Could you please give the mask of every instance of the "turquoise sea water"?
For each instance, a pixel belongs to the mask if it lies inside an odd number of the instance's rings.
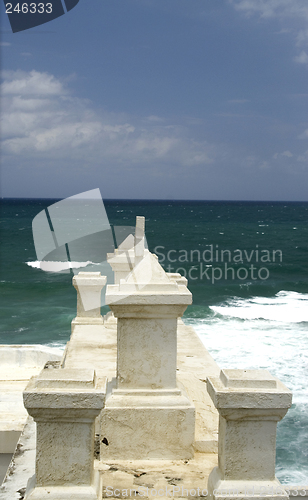
[[[167,271],[178,272],[187,275],[194,302],[186,311],[184,320],[194,327],[207,348],[221,368],[265,368],[284,382],[294,392],[294,403],[287,415],[278,426],[277,445],[277,476],[284,484],[308,484],[308,273],[308,203],[135,201],[105,201],[105,206],[111,226],[135,226],[135,215],[144,215],[146,219],[146,233],[149,249],[158,255],[160,261]],[[37,267],[37,259],[32,236],[32,220],[43,209],[53,204],[56,200],[2,200],[1,211],[0,339],[1,344],[34,343],[65,346],[70,334],[70,323],[76,312],[76,292],[71,283],[72,273],[65,274],[46,272]],[[85,254],[83,261],[89,260]]]

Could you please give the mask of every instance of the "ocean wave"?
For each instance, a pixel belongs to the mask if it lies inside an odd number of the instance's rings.
[[[247,299],[232,298],[228,300],[222,305],[209,307],[214,313],[202,318],[186,318],[185,322],[193,326],[205,346],[222,369],[267,369],[273,375],[279,378],[293,393],[293,406],[279,425],[277,437],[277,476],[284,484],[306,484],[308,479],[307,458],[304,451],[308,441],[307,424],[308,397],[307,392],[308,377],[307,372],[308,351],[307,334],[307,323],[300,322],[308,319],[308,294],[286,291],[282,291],[272,298],[258,297]],[[296,456],[290,460],[286,458],[296,450]]]
[[[37,268],[47,272],[58,272],[74,268],[78,269],[79,268],[83,268],[89,265],[100,265],[99,263],[95,263],[90,261],[82,262],[63,262],[57,261],[59,262],[53,261],[30,261],[25,263],[32,268]]]
[[[253,368],[268,369],[294,391],[294,402],[308,405],[308,400],[306,387],[308,382],[307,375],[308,345],[307,341],[308,301],[308,295],[295,292],[282,291],[272,298],[257,297],[250,299],[229,299],[224,305],[209,307],[217,314],[212,314],[202,319],[194,318],[186,318],[185,322],[193,326],[206,347],[220,366],[224,368]]]
[[[249,320],[260,319],[284,323],[301,323],[308,322],[308,294],[302,294],[297,292],[287,291],[281,291],[271,298],[263,297],[256,297],[249,299],[235,298],[237,299],[231,299],[224,304],[219,306],[212,306],[211,308],[214,313],[231,318],[237,318],[243,320]]]

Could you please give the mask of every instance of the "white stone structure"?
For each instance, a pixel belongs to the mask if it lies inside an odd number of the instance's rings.
[[[145,251],[145,217],[139,216],[137,216],[136,219],[135,240],[134,251],[135,249],[135,265],[136,265],[143,259]]]
[[[22,393],[31,377],[38,374],[42,369],[47,361],[60,361],[63,354],[61,350],[40,345],[2,345],[0,348],[0,454],[8,454],[14,452],[18,439],[27,419],[28,415],[23,403]]]
[[[72,321],[72,326],[79,324],[103,324],[103,319],[100,311],[101,305],[101,294],[102,290],[106,284],[107,279],[106,276],[101,276],[101,272],[80,272],[73,277],[73,285],[77,291],[77,317]]]
[[[187,278],[186,278],[179,273],[166,273],[169,278],[170,279],[176,281],[178,285],[179,284],[187,286],[188,282]]]
[[[210,395],[219,413],[218,467],[214,468],[208,479],[209,498],[229,500],[236,498],[256,499],[260,500],[264,498],[280,500],[284,500],[289,497],[275,476],[276,432],[277,422],[283,418],[292,404],[292,394],[280,381],[265,370],[222,370],[219,378],[208,378],[207,387]]]
[[[141,216],[136,216],[136,224],[135,235],[131,234],[121,243],[114,253],[107,253],[107,260],[114,272],[114,280],[115,284],[119,284],[121,279],[126,279],[135,266],[140,262],[145,255],[149,253],[145,246],[145,218]]]
[[[98,470],[94,468],[94,423],[104,404],[106,389],[106,379],[97,379],[94,370],[55,369],[57,370],[43,370],[40,375],[31,379],[24,392],[24,403],[28,412],[35,420],[37,427],[36,458],[36,474],[28,483],[25,499],[38,500],[101,500],[102,486]]]
[[[103,319],[100,313],[101,293],[107,279],[99,273],[80,273],[72,279],[77,292],[77,316],[72,323],[72,334],[59,369],[44,370],[30,381],[24,393],[25,406],[36,422],[29,417],[3,485],[0,489],[0,499],[51,500],[95,500],[119,498],[121,491],[131,491],[130,495],[153,499],[154,493],[144,494],[147,487],[162,498],[194,498],[207,496],[213,500],[230,500],[235,498],[243,500],[287,500],[288,494],[275,477],[275,455],[276,423],[284,416],[291,404],[291,393],[281,382],[263,370],[220,370],[192,328],[180,319],[191,299],[186,279],[177,273],[165,273],[155,256],[145,248],[144,217],[137,217],[135,235],[129,235],[114,253],[107,258],[115,273],[115,284],[107,287],[106,301],[112,310]],[[305,488],[290,487],[291,495],[308,499]],[[94,460],[94,434],[96,430],[96,454],[100,443],[100,460]],[[108,391],[104,408],[106,389],[106,376],[108,380]],[[27,481],[31,476],[25,496],[24,492]],[[35,424],[37,428],[37,441],[35,445]]]
[[[143,459],[161,458],[166,459],[185,459],[192,457],[195,428],[195,410],[183,389],[178,386],[176,378],[177,348],[177,321],[191,302],[191,294],[184,285],[178,285],[174,280],[170,280],[154,255],[148,253],[133,270],[126,280],[120,280],[120,284],[107,286],[106,300],[118,321],[117,328],[117,375],[112,391],[109,395],[102,416],[101,436],[104,440],[101,445],[101,456],[112,458]]]

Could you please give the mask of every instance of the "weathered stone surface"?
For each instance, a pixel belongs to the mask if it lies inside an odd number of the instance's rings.
[[[135,235],[130,234],[119,246],[113,253],[107,253],[107,260],[114,272],[114,281],[118,285],[121,279],[126,279],[127,277],[138,263],[142,260],[145,255],[149,253],[146,248],[145,235],[145,218],[142,216],[136,216],[136,222]]]
[[[219,378],[209,378],[207,384],[208,391],[216,407],[223,416],[228,419],[236,418],[240,409],[242,415],[249,414],[249,409],[254,410],[253,415],[257,415],[257,411],[262,416],[264,409],[269,415],[271,407],[273,409],[272,416],[277,415],[277,421],[283,418],[292,403],[292,394],[280,380],[271,376],[266,380],[265,376],[261,375],[262,370],[239,370],[237,378],[231,379],[231,387],[229,374],[231,374],[237,370],[223,370]],[[247,377],[250,373],[250,379]]]
[[[20,434],[24,426],[28,416],[23,404],[22,392],[26,386],[30,378],[40,372],[48,360],[60,360],[63,354],[59,349],[38,345],[2,345],[0,348],[0,453],[13,453]]]
[[[33,417],[37,424],[36,463],[36,476],[29,482],[25,499],[49,498],[54,500],[78,498],[99,500],[101,493],[101,485],[98,472],[94,470],[94,423],[104,404],[106,389],[106,379],[98,379],[94,370],[60,369],[56,370],[43,370],[39,376],[31,379],[24,392],[24,403],[29,413]]]
[[[270,372],[259,370],[223,370],[218,378],[208,378],[207,385],[209,393],[220,415],[219,420],[218,465],[209,476],[208,486],[210,498],[221,499],[231,499],[234,495],[233,490],[237,492],[236,497],[241,498],[264,498],[287,499],[288,495],[275,477],[276,435],[277,422],[285,415],[292,402],[292,394],[279,380],[271,376]],[[247,490],[255,492],[247,495]]]
[[[187,459],[192,457],[194,452],[195,416],[195,409],[183,389],[178,386],[176,378],[177,348],[177,318],[182,315],[191,300],[191,295],[187,288],[168,277],[155,256],[148,252],[128,276],[126,280],[120,280],[119,285],[107,286],[106,301],[117,318],[117,377],[111,391],[107,396],[106,405],[101,418],[101,433],[108,442],[108,447],[101,443],[101,453],[106,457],[114,459],[124,455],[129,459],[157,458],[168,459]]]
[[[83,324],[102,324],[103,321],[100,310],[101,304],[101,293],[107,281],[106,276],[101,276],[101,272],[80,272],[75,276],[73,278],[73,285],[77,291],[77,317],[73,320],[72,325]]]

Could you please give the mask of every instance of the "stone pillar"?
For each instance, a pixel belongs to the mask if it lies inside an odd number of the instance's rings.
[[[129,274],[148,252],[145,248],[145,218],[142,216],[136,216],[136,222],[135,235],[131,234],[121,243],[114,253],[107,253],[107,260],[114,272],[114,278],[115,284],[119,284],[121,279],[126,279]]]
[[[77,291],[77,316],[72,322],[72,326],[80,324],[103,324],[103,319],[100,311],[101,305],[101,292],[105,285],[107,280],[106,276],[101,276],[101,272],[80,272],[73,277],[73,285]]]
[[[145,246],[145,217],[141,216],[137,216],[136,219],[135,240],[135,265],[136,265],[142,260],[144,256]]]
[[[191,294],[186,287],[170,280],[154,255],[148,253],[136,267],[126,280],[121,280],[119,285],[111,285],[107,287],[106,300],[118,321],[117,326],[117,377],[114,381],[113,388],[106,401],[106,407],[102,414],[101,441],[101,456],[112,459],[152,459],[156,458],[173,459],[184,459],[193,457],[193,450],[195,411],[183,389],[178,387],[176,377],[177,347],[177,318],[181,316],[192,299]]]
[[[240,498],[260,500],[265,498],[280,500],[286,500],[288,496],[275,475],[276,437],[277,422],[283,418],[291,406],[292,400],[292,394],[278,379],[274,377],[266,370],[222,370],[219,378],[208,378],[207,383],[207,389],[219,413],[218,468],[214,468],[210,475],[208,484],[209,498],[217,500],[226,500]]]
[[[114,280],[115,284],[119,284],[120,279],[125,279],[128,275],[133,269],[135,265],[134,240],[133,235],[129,235],[123,243],[123,247],[121,244],[117,250],[116,248],[114,253],[107,253],[107,260],[111,267],[114,273]],[[129,248],[128,246],[132,244]]]
[[[28,412],[35,419],[37,430],[36,461],[36,474],[28,483],[25,500],[101,500],[101,483],[98,470],[94,469],[94,422],[104,405],[106,389],[106,379],[97,379],[94,370],[65,369],[51,370],[46,369],[30,380],[23,394],[24,404]]]

